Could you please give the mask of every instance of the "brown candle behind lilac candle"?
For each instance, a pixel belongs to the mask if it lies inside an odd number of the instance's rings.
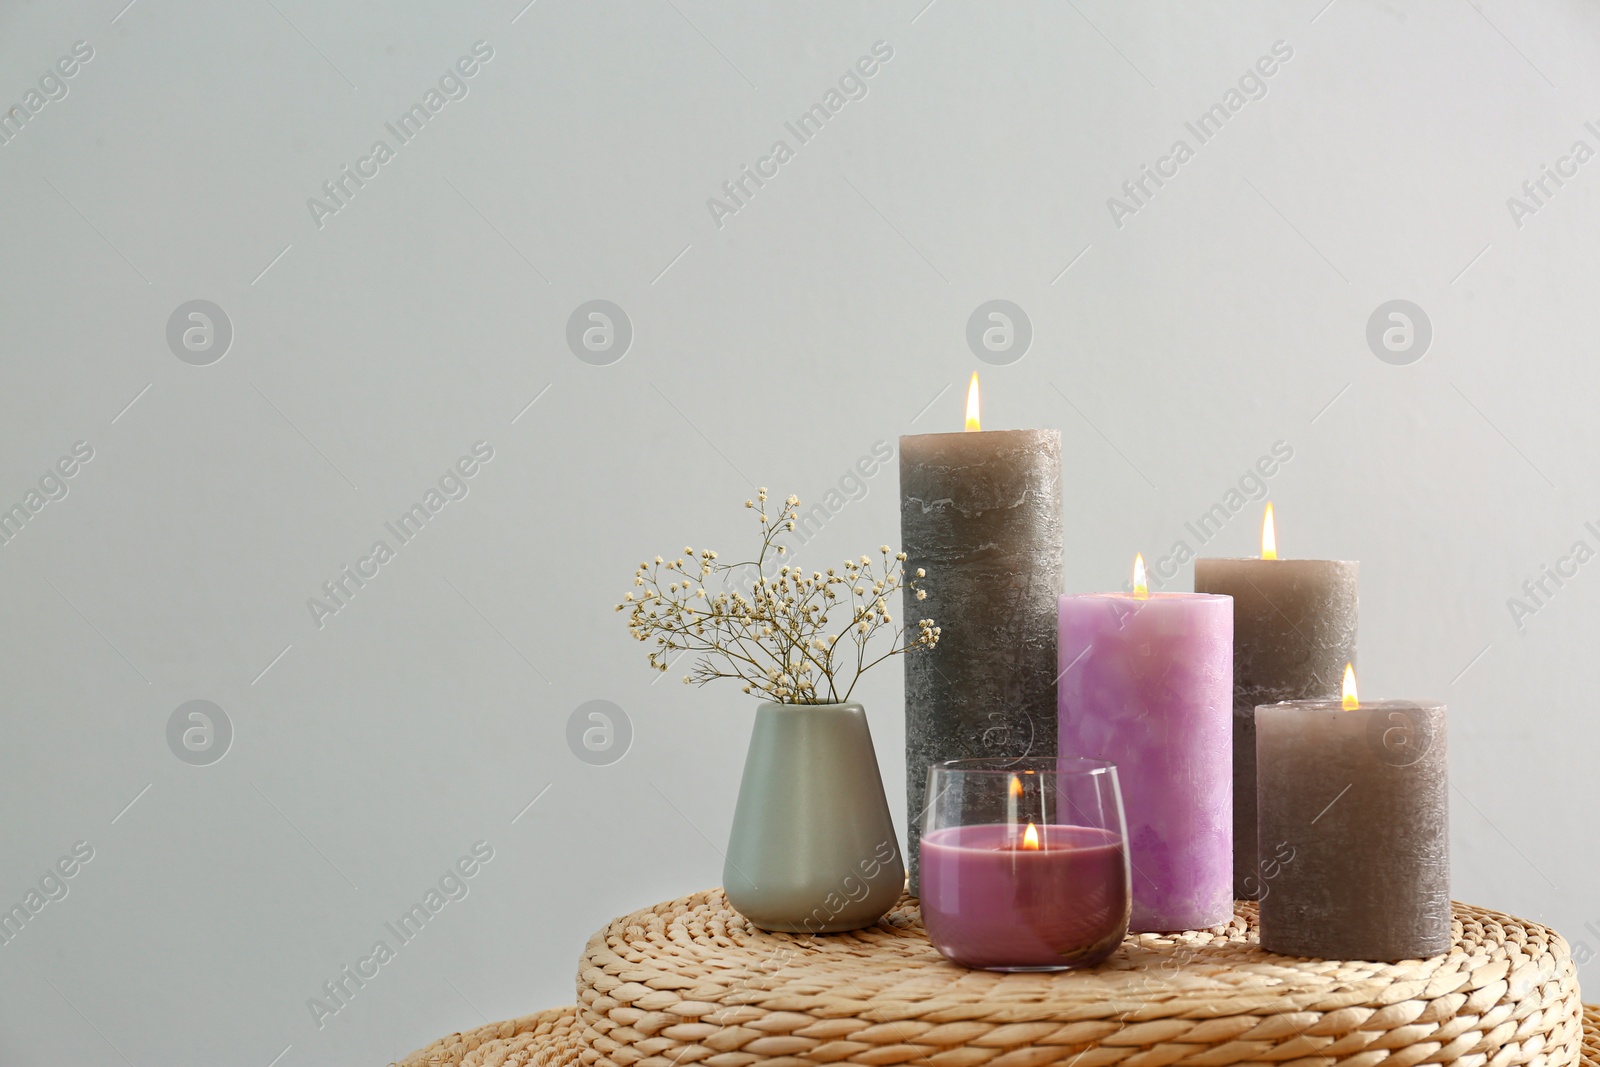
[[[1200,558],[1195,561],[1194,591],[1230,595],[1234,606],[1233,727],[1233,808],[1234,830],[1233,889],[1236,898],[1256,899],[1263,883],[1258,861],[1271,862],[1274,852],[1269,844],[1258,857],[1257,827],[1256,706],[1275,702],[1338,697],[1343,666],[1356,658],[1359,562],[1328,560],[1278,559],[1269,503],[1263,527],[1263,558]]]
[[[1288,701],[1256,709],[1260,846],[1264,863],[1260,899],[1261,945],[1268,951],[1298,956],[1392,962],[1429,957],[1447,951],[1452,943],[1448,839],[1448,783],[1445,705],[1399,701],[1361,702],[1351,710],[1337,701]]]

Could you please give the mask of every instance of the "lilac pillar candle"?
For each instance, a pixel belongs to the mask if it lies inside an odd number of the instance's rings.
[[[1101,758],[1116,763],[1124,796],[1132,879],[1132,930],[1140,933],[1204,928],[1227,921],[1232,916],[1232,727],[1233,603],[1229,596],[1173,593],[1068,595],[1060,597],[1058,707],[1061,756]]]

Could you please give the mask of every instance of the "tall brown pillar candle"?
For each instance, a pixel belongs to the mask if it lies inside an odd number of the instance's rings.
[[[942,631],[936,648],[905,657],[907,824],[909,867],[913,894],[919,887],[919,849],[928,769],[936,761],[990,756],[1053,756],[1057,753],[1056,680],[1057,601],[1062,589],[1062,516],[1060,434],[1052,430],[999,430],[900,437],[901,523],[907,570],[926,569],[926,600],[916,602],[908,590],[902,611],[907,625],[922,617],[934,619]]]

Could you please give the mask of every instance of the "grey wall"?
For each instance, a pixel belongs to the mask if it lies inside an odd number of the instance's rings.
[[[970,314],[987,300],[1012,300],[1031,323],[1031,345],[983,368],[987,426],[1060,428],[1065,458],[1067,588],[1119,587],[1134,553],[1253,554],[1261,502],[1252,500],[1205,546],[1185,528],[1281,441],[1294,453],[1270,479],[1284,554],[1363,561],[1362,691],[1450,703],[1455,895],[1546,921],[1600,949],[1589,819],[1594,804],[1600,521],[1593,409],[1600,128],[1600,15],[1579,2],[1078,4],[719,5],[701,0],[369,5],[106,0],[8,5],[0,16],[0,104],[19,104],[80,40],[92,51],[0,148],[0,506],[39,507],[0,550],[0,904],[20,903],[79,841],[92,852],[0,953],[0,1060],[8,1064],[380,1064],[449,1031],[572,1001],[574,963],[588,934],[615,914],[716,883],[753,704],[738,692],[655,682],[611,607],[646,554],[749,543],[743,501],[755,483],[840,505],[801,558],[830,561],[895,538],[894,466],[855,484],[852,465],[901,433],[958,429]],[[308,1005],[480,841],[452,900],[321,1028]],[[585,764],[567,745],[568,717],[591,699],[622,708],[633,736],[620,762]],[[595,298],[623,308],[633,336],[621,360],[598,366],[568,348],[568,317]],[[863,685],[892,797],[903,789],[900,674],[893,667]],[[807,144],[785,129],[880,41],[893,53]],[[385,531],[479,443],[492,453],[409,544]],[[407,144],[386,130],[478,42],[492,50]],[[1368,345],[1368,320],[1390,300],[1413,301],[1432,331],[1398,354]],[[306,602],[384,538],[395,553],[337,612],[315,620]],[[706,203],[782,138],[794,155],[730,215]],[[1186,129],[1276,47],[1285,53],[1207,142]],[[1107,206],[1181,138],[1193,153],[1161,187]],[[216,304],[233,334],[221,359],[220,333],[180,342],[191,300]],[[1558,563],[1572,576],[1514,614],[1507,600]],[[371,175],[339,205],[320,191],[347,164]],[[93,457],[59,482],[45,475],[78,444]],[[212,738],[180,706],[211,701]],[[362,164],[382,138],[394,158]]]

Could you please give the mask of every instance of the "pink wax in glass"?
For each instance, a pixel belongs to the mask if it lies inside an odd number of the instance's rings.
[[[1115,765],[1101,760],[1039,758],[967,759],[933,764],[928,775],[928,805],[920,848],[920,904],[925,928],[932,943],[947,958],[964,966],[996,970],[1053,970],[1095,966],[1114,952],[1127,932],[1131,906],[1130,871],[1122,804]]]
[[[949,827],[924,836],[921,842],[921,902],[924,925],[933,943],[946,958],[969,967],[1007,969],[1086,967],[1101,963],[1120,945],[1128,929],[1130,901],[1126,850],[1117,834],[1096,828],[1055,824],[1037,827],[1040,849],[1024,850],[1013,827],[993,824]]]

